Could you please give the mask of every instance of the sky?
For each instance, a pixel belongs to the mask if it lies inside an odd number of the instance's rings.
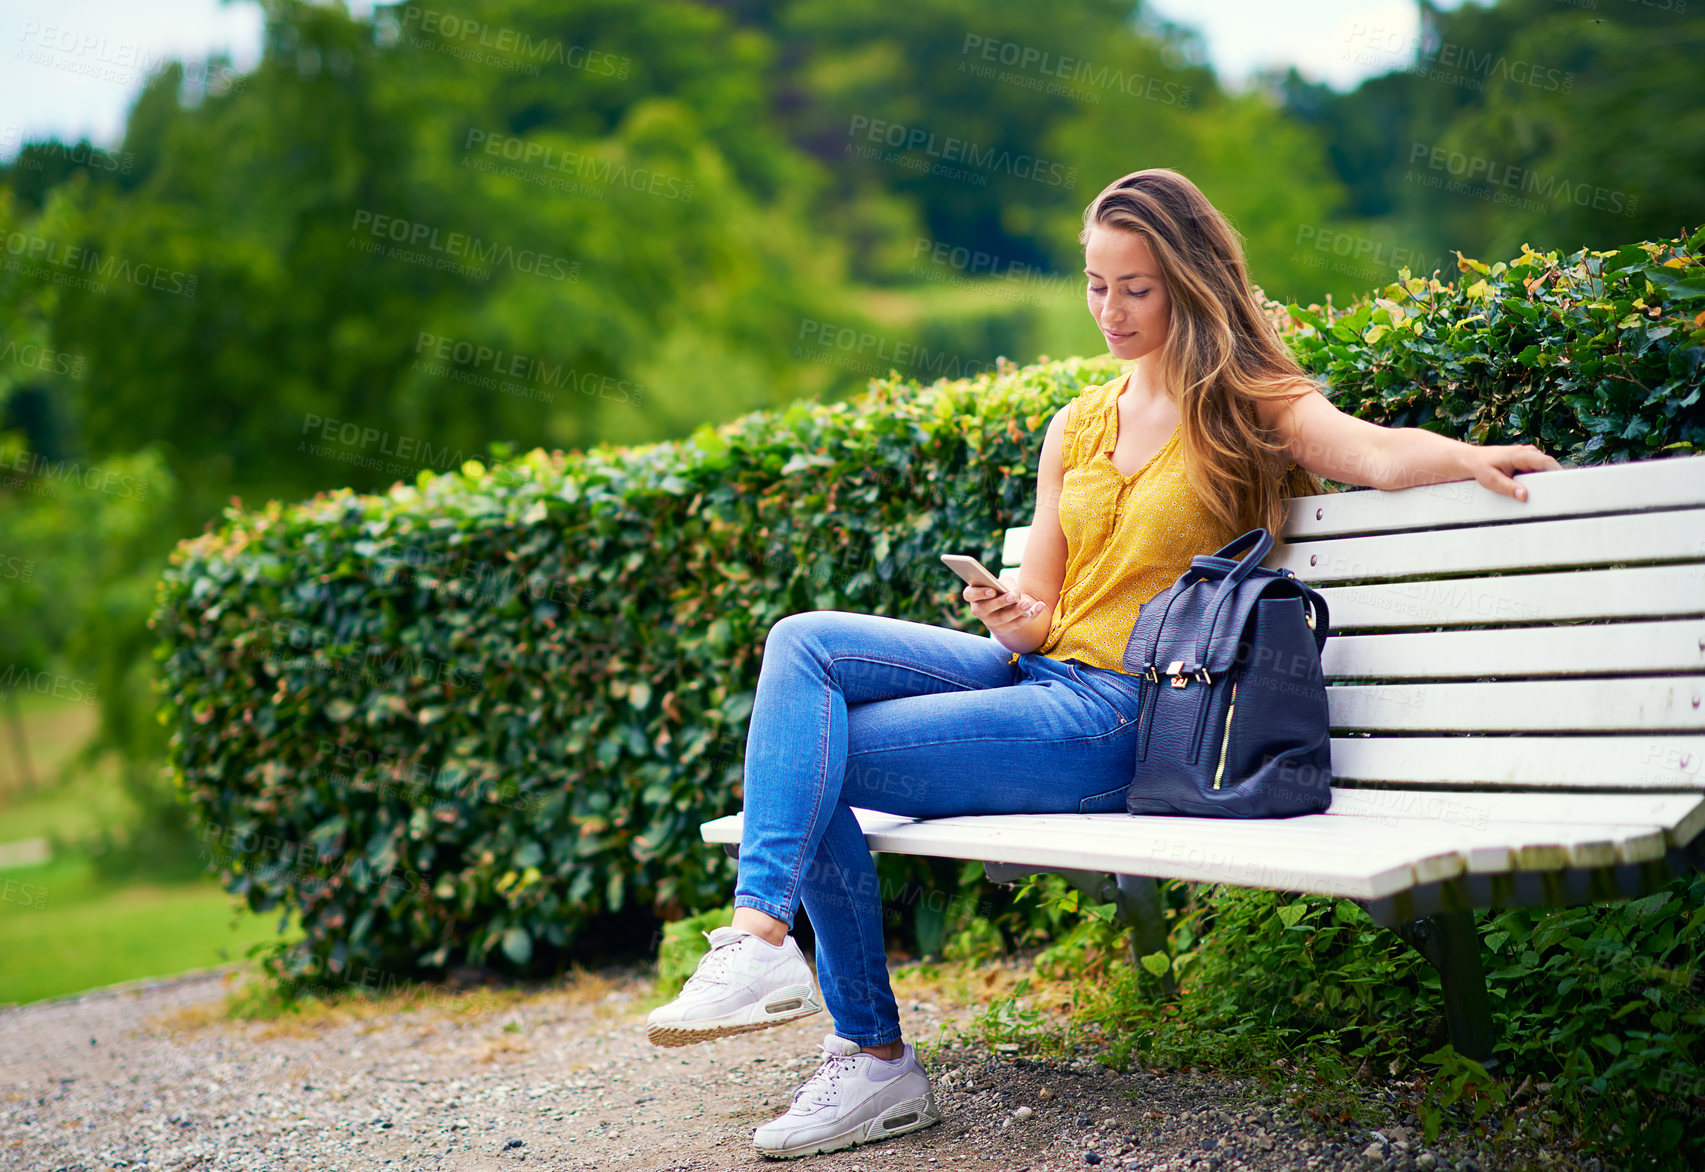
[[[152,65],[173,57],[201,60],[207,53],[225,51],[239,71],[257,62],[262,22],[258,4],[241,0],[4,0],[0,15],[0,160],[14,156],[22,142],[54,135],[69,142],[85,136],[99,146],[117,146],[128,110]],[[1364,76],[1388,71],[1409,59],[1418,26],[1416,0],[1147,0],[1148,12],[1203,32],[1207,58],[1229,88],[1240,88],[1261,68],[1294,64],[1305,77],[1347,90]],[[364,15],[371,12],[372,0],[349,0],[350,9]],[[1444,0],[1441,7],[1455,7],[1461,0]]]
[[[1416,0],[1145,0],[1144,8],[1151,16],[1198,29],[1204,34],[1207,59],[1226,88],[1242,89],[1257,70],[1294,64],[1305,79],[1328,83],[1341,92],[1352,88],[1363,78],[1386,72],[1412,61],[1419,32],[1419,6]],[[1435,0],[1435,8],[1455,9],[1462,0]]]
[[[259,6],[251,3],[222,4],[217,0],[5,0],[0,5],[0,131],[0,158],[14,157],[22,141],[54,135],[71,142],[85,135],[98,146],[117,146],[127,113],[156,62],[177,58],[202,60],[210,52],[226,50],[239,70],[258,62],[262,22]]]

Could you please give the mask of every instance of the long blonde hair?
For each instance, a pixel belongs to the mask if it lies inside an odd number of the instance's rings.
[[[1281,446],[1261,423],[1257,410],[1258,399],[1286,399],[1316,386],[1285,345],[1251,289],[1241,242],[1228,221],[1187,177],[1167,168],[1149,168],[1125,175],[1104,188],[1086,208],[1080,242],[1086,245],[1093,226],[1115,228],[1140,234],[1153,252],[1170,298],[1168,336],[1158,355],[1161,382],[1178,404],[1186,472],[1206,506],[1220,522],[1238,533],[1263,525],[1278,536],[1285,517],[1284,498],[1326,491],[1319,478],[1299,467],[1290,467]]]

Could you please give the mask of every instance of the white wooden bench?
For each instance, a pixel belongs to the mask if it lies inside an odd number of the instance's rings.
[[[1440,972],[1452,1042],[1463,1054],[1490,1062],[1495,1040],[1471,912],[1473,908],[1570,904],[1638,897],[1705,859],[1705,455],[1524,475],[1525,505],[1465,481],[1392,492],[1358,491],[1296,499],[1268,566],[1286,567],[1325,592],[1335,630],[1324,651],[1332,725],[1332,804],[1323,814],[1255,821],[1108,814],[991,815],[919,820],[855,809],[871,850],[982,861],[997,882],[1055,870],[1101,901],[1117,901],[1139,955],[1165,948],[1155,877],[1347,897],[1415,946]],[[737,814],[702,824],[703,839],[736,853],[742,820]],[[1028,527],[1006,532],[1002,576],[1013,584]]]

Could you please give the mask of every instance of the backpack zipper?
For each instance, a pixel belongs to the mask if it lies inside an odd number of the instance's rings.
[[[1213,790],[1220,790],[1227,756],[1232,719],[1235,709],[1235,703],[1238,680],[1233,680],[1218,762],[1213,781]]]

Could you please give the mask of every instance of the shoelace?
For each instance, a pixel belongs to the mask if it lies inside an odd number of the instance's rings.
[[[695,973],[690,976],[685,984],[690,985],[694,984],[717,985],[726,983],[729,968],[732,962],[733,949],[744,937],[736,937],[713,947],[701,961]],[[708,939],[710,933],[702,932]]]
[[[840,1078],[844,1074],[850,1073],[857,1061],[853,1056],[828,1055],[810,1079],[796,1091],[793,1100],[795,1106],[803,1102],[809,1106],[825,1105],[833,1102]]]

